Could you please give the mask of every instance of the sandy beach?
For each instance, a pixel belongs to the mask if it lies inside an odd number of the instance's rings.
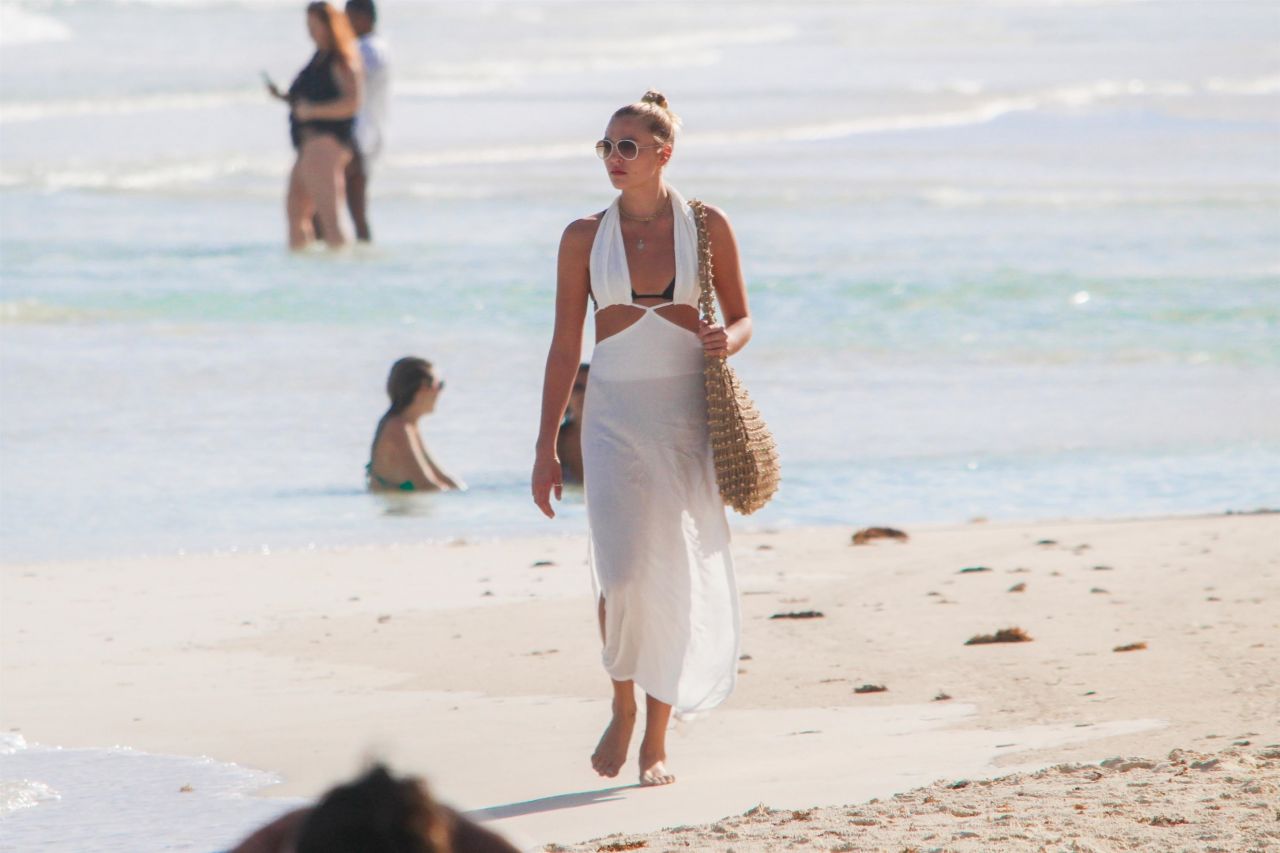
[[[430,780],[439,797],[475,814],[530,850],[557,844],[576,851],[643,842],[651,849],[767,850],[804,842],[811,849],[1030,849],[1076,837],[1084,849],[1264,849],[1277,843],[1274,807],[1280,752],[1280,515],[1256,514],[1097,522],[987,523],[905,530],[910,540],[851,545],[852,526],[738,534],[734,546],[744,609],[739,688],[726,705],[706,717],[678,725],[669,742],[677,785],[656,791],[636,788],[634,763],[615,781],[594,776],[587,759],[608,716],[582,540],[578,537],[4,566],[2,728],[35,744],[68,747],[126,746],[149,753],[207,757],[276,773],[283,781],[260,792],[263,797],[311,797],[376,755]],[[1183,792],[1168,808],[1124,797],[1131,784],[1159,785]],[[1147,835],[1101,834],[1086,820],[1109,809]],[[965,645],[973,636],[1020,627],[1031,642]],[[39,818],[38,807],[10,817],[11,828]],[[1117,756],[1146,760],[1125,768],[1097,763]],[[217,849],[246,827],[227,826]],[[1222,810],[1197,803],[1220,796]]]
[[[0,777],[0,853],[221,853],[255,827],[382,759],[530,851],[1280,851],[1280,334],[1280,20],[1274,0],[881,2],[615,3],[563,0],[380,2],[377,28],[390,56],[385,131],[365,160],[372,243],[341,252],[287,250],[286,194],[296,159],[289,112],[262,78],[288,86],[317,49],[302,4],[276,0],[0,0]],[[664,179],[730,218],[754,324],[750,344],[732,361],[778,441],[785,485],[757,515],[730,519],[743,615],[738,685],[727,703],[668,732],[670,788],[637,787],[637,735],[622,776],[598,778],[589,760],[611,712],[586,558],[585,490],[569,487],[550,522],[528,500],[565,225],[610,207],[620,188],[594,150],[615,110],[653,88],[683,120]],[[431,458],[469,484],[465,494],[369,493],[365,477],[391,365],[407,355],[430,360],[449,388],[419,430]],[[851,535],[870,524],[898,526],[909,538],[852,545]]]
[[[1162,760],[1115,757],[1096,764],[1063,764],[1031,774],[1014,774],[991,780],[956,779],[862,804],[831,808],[775,809],[763,805],[703,827],[673,827],[658,833],[612,836],[576,845],[550,845],[548,851],[696,850],[750,853],[787,849],[829,850],[838,853],[857,851],[937,851],[981,853],[1058,850],[1101,851],[1199,850],[1216,853],[1271,850],[1279,843],[1280,749],[1275,744],[1263,749],[1232,748],[1213,754],[1173,750]]]

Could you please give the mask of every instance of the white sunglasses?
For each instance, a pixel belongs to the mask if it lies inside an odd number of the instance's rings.
[[[620,157],[625,160],[634,160],[638,157],[640,150],[651,148],[662,148],[665,144],[640,145],[633,139],[625,139],[615,142],[606,138],[598,141],[595,145],[596,154],[601,159],[606,159],[611,156],[615,149]]]

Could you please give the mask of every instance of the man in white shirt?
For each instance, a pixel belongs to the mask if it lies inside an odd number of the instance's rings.
[[[373,0],[346,0],[345,12],[358,38],[364,74],[363,100],[355,122],[355,154],[346,169],[347,202],[359,242],[369,242],[371,238],[366,212],[366,192],[368,179],[373,165],[381,154],[385,139],[389,74],[389,52],[383,39],[374,32],[377,15]]]

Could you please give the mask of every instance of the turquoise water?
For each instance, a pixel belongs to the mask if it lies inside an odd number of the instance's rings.
[[[800,4],[386,3],[383,28],[395,52],[392,145],[372,184],[376,249],[339,258],[283,252],[281,194],[290,157],[281,114],[256,89],[259,68],[284,81],[307,57],[300,10],[289,3],[5,3],[0,68],[0,537],[5,561],[581,531],[581,496],[570,495],[556,522],[543,521],[526,497],[559,234],[568,220],[607,205],[610,189],[590,149],[612,109],[655,84],[687,119],[670,179],[684,191],[722,206],[737,226],[758,332],[738,366],[778,434],[786,482],[776,502],[746,525],[893,523],[1218,511],[1280,504],[1280,19],[1266,2]],[[432,358],[450,380],[439,413],[424,425],[429,445],[473,487],[467,495],[378,498],[363,493],[361,474],[388,364],[408,352]]]

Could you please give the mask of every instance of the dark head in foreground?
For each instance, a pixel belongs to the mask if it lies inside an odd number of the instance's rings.
[[[351,853],[357,851],[372,853],[445,853],[452,850],[453,821],[450,816],[432,801],[425,786],[415,778],[393,778],[384,766],[377,765],[355,781],[334,788],[326,794],[300,827],[295,844],[297,853]]]
[[[313,808],[296,810],[263,827],[234,849],[231,853],[518,853],[517,848],[498,836],[433,800],[425,783],[414,777],[395,778],[385,766],[378,764],[353,781],[330,789]]]

